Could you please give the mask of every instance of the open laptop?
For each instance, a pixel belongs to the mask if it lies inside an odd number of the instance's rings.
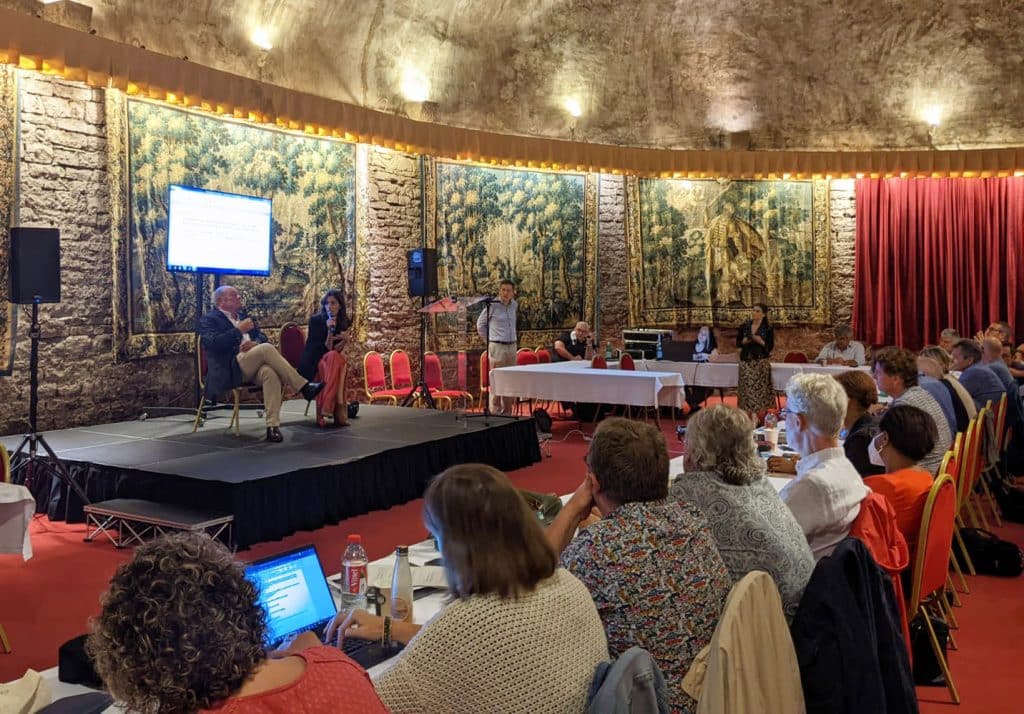
[[[260,604],[267,613],[267,632],[265,644],[268,650],[276,649],[293,637],[310,630],[319,636],[330,621],[335,617],[337,610],[321,565],[315,546],[310,545],[255,561],[246,567],[245,576],[258,588]],[[403,647],[398,642],[385,646],[379,642],[350,637],[343,641],[343,651],[362,666],[367,669],[397,654]]]
[[[267,626],[266,645],[268,649],[275,649],[291,637],[310,630],[320,634],[326,625],[335,617],[337,610],[321,566],[315,546],[310,545],[255,561],[245,568],[246,577],[258,588],[260,603],[267,613]]]
[[[662,351],[664,360],[676,362],[689,362],[693,361],[694,355],[695,342],[687,340],[679,341],[672,340],[663,343]]]

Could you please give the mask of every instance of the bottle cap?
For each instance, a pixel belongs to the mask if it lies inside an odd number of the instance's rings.
[[[396,553],[399,555],[408,555],[409,547],[405,545],[400,545],[396,547]]]
[[[346,540],[350,543],[361,543],[361,535],[355,534],[349,534]]]

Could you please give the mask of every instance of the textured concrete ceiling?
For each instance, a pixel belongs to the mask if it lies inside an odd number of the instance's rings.
[[[424,108],[403,98],[400,86],[411,76],[429,85],[427,115],[442,123],[489,130],[619,144],[690,148],[721,147],[730,132],[750,131],[750,148],[869,149],[1024,145],[1024,0],[422,0],[81,0],[93,8],[92,24],[99,35],[272,83],[386,111],[421,117]],[[256,27],[265,27],[275,46],[264,53],[249,40]],[[921,115],[931,104],[938,108],[942,123],[931,131]],[[576,98],[583,115],[574,120],[564,108],[566,98]],[[25,0],[0,0],[3,6],[25,8]]]

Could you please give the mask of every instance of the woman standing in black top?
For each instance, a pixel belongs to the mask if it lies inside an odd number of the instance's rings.
[[[311,317],[308,324],[307,338],[298,369],[299,373],[311,380],[315,377],[324,383],[324,389],[316,396],[317,422],[320,427],[326,427],[325,414],[333,414],[335,427],[348,426],[346,394],[347,361],[343,355],[346,338],[344,334],[349,326],[343,294],[340,290],[329,290],[321,301],[321,311]]]
[[[755,303],[750,318],[740,327],[737,337],[737,345],[741,350],[738,371],[738,407],[754,417],[760,412],[772,406],[774,399],[771,378],[770,354],[774,345],[774,331],[768,320],[768,306],[763,303]]]

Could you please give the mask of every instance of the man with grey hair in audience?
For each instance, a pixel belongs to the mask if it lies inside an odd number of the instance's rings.
[[[1002,344],[998,337],[989,336],[982,339],[982,352],[981,363],[992,371],[999,379],[1002,384],[1007,395],[1008,402],[1007,415],[1007,425],[1016,427],[1020,420],[1020,401],[1016,382],[1002,358]]]
[[[939,345],[947,354],[951,353],[953,347],[961,337],[956,329],[952,328],[944,328],[940,334]]]
[[[955,371],[959,371],[959,381],[969,392],[979,410],[985,406],[988,401],[992,401],[994,408],[1005,391],[1005,387],[996,374],[981,363],[982,351],[978,343],[969,339],[962,339],[953,346],[951,367]]]
[[[786,430],[787,444],[798,452],[801,458],[796,465],[797,476],[780,491],[780,496],[792,512],[803,531],[816,561],[830,554],[847,535],[860,510],[860,504],[870,491],[840,446],[838,437],[847,409],[847,396],[839,382],[826,374],[797,374],[787,383]]]
[[[865,349],[862,343],[852,340],[852,328],[847,324],[839,324],[834,329],[834,341],[823,346],[816,359],[819,364],[842,365],[852,367],[862,366],[866,363]]]

